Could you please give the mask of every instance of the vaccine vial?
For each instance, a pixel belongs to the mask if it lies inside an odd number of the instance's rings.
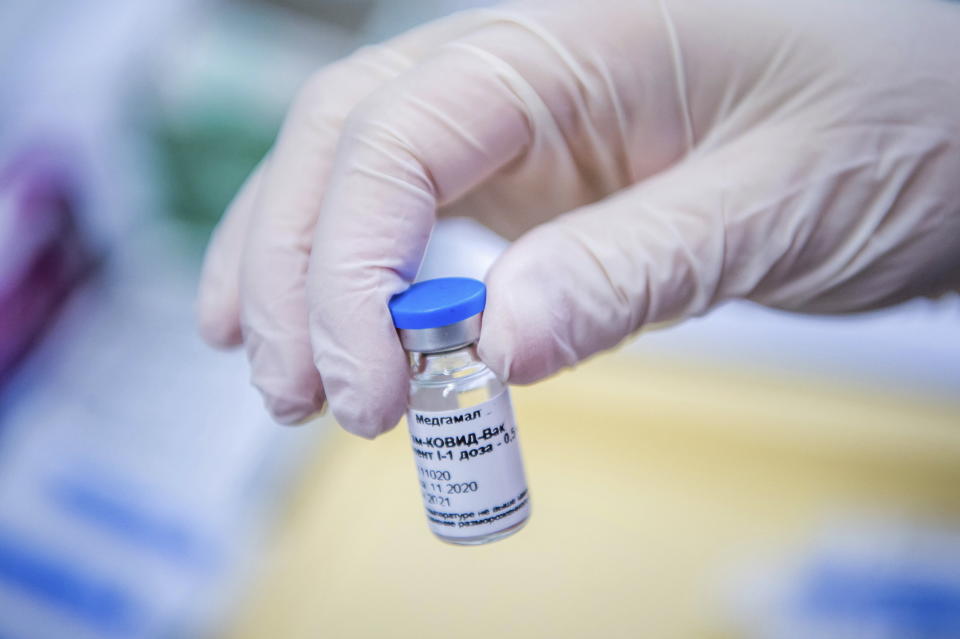
[[[467,278],[440,278],[417,283],[391,299],[389,307],[403,347],[409,353],[410,379],[407,420],[423,500],[430,530],[443,541],[463,545],[478,545],[501,539],[521,529],[530,516],[530,501],[508,387],[478,358],[476,349],[487,292],[483,282]]]

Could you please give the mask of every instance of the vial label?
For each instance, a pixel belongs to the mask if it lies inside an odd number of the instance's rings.
[[[425,411],[411,408],[407,417],[419,480],[429,525],[434,533],[446,537],[476,537],[498,532],[526,519],[530,512],[526,482],[509,393],[505,391],[485,402],[463,409],[443,411]]]

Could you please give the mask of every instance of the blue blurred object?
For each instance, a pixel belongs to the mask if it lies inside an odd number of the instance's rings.
[[[136,634],[142,624],[139,611],[129,592],[120,585],[91,575],[88,569],[76,565],[69,559],[59,555],[49,547],[38,546],[26,539],[17,537],[6,531],[0,530],[0,581],[81,620],[84,624],[113,636],[126,637]]]
[[[957,639],[960,635],[960,522],[929,519],[921,515],[877,515],[831,524],[821,530],[809,546],[790,556],[759,562],[746,581],[740,581],[738,609],[748,638],[762,639]]]
[[[189,522],[179,521],[163,514],[152,512],[152,505],[149,501],[124,499],[113,491],[109,483],[96,481],[92,474],[74,477],[64,476],[53,482],[50,491],[52,501],[62,507],[65,513],[123,541],[131,544],[190,569],[210,569],[216,558],[216,545],[203,540],[192,530]]]
[[[948,580],[939,575],[918,573],[905,566],[892,570],[875,567],[871,570],[836,562],[826,562],[813,568],[807,578],[799,605],[805,615],[828,622],[882,630],[883,636],[922,639],[941,639],[960,637],[960,582]]]
[[[5,531],[7,560],[0,572],[0,635],[38,639],[84,638],[169,639],[212,635],[245,582],[244,570],[283,491],[326,432],[324,428],[280,429],[270,422],[255,391],[248,386],[242,353],[224,354],[207,349],[195,334],[190,302],[194,291],[192,261],[177,250],[178,233],[159,224],[141,226],[69,300],[45,337],[10,382],[0,423],[0,532]]]

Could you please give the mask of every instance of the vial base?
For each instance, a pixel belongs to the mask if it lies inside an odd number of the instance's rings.
[[[453,537],[447,536],[434,532],[434,535],[440,540],[453,545],[464,546],[477,546],[490,543],[504,539],[514,534],[519,531],[526,525],[529,520],[529,510],[527,516],[522,520],[506,528],[496,532],[470,537]]]

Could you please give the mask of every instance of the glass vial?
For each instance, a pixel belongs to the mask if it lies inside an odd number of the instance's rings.
[[[483,282],[466,278],[443,278],[418,282],[390,301],[390,310],[402,344],[409,354],[411,370],[407,420],[422,495],[430,529],[441,540],[455,544],[477,545],[503,538],[521,529],[531,514],[528,491],[508,387],[477,356],[476,347],[486,292]]]

